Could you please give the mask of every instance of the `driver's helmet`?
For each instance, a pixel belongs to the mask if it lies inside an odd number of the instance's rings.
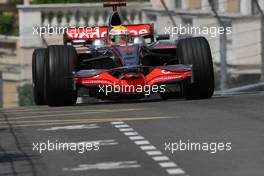
[[[130,42],[130,33],[127,29],[126,27],[119,25],[121,26],[117,26],[113,27],[109,33],[110,41],[111,39],[112,43],[122,45],[126,44]]]

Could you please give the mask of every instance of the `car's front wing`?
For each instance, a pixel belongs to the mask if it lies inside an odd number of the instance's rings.
[[[142,66],[130,67],[121,67],[109,70],[100,70],[96,69],[90,70],[83,70],[79,71],[74,74],[74,80],[76,85],[86,87],[92,87],[102,85],[107,86],[111,86],[118,90],[126,86],[150,86],[157,85],[178,83],[184,80],[192,82],[192,66],[188,65],[169,65],[171,66],[153,67]],[[136,93],[138,92],[123,91],[127,89],[122,89],[123,93]],[[131,90],[136,90],[135,88]]]

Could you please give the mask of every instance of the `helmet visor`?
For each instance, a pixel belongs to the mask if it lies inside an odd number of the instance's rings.
[[[130,39],[130,35],[126,34],[123,34],[119,35],[111,35],[110,37],[111,41],[117,44],[122,44],[129,43]]]

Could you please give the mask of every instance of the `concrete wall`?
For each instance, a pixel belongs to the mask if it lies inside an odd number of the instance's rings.
[[[30,47],[26,48],[21,48],[21,59],[22,57],[21,64],[21,82],[24,83],[31,83],[32,81],[32,55],[34,48],[29,48]]]
[[[18,37],[14,37],[0,36],[0,66],[0,70],[2,71],[3,83],[3,106],[6,107],[12,107],[17,106],[17,87],[20,83],[20,49]]]
[[[226,3],[226,10],[227,12],[236,13],[240,12],[241,8],[240,7],[240,0],[231,0],[233,1],[228,1],[228,3]]]
[[[18,103],[17,88],[17,86],[20,84],[16,81],[11,81],[5,80],[3,83],[3,107],[5,108],[16,107]]]
[[[190,0],[188,9],[201,9],[202,4],[202,0]]]
[[[0,4],[4,4],[7,3],[7,0],[0,0]]]
[[[245,19],[241,18],[243,19],[238,19],[234,21],[233,22],[233,45],[234,47],[233,52],[235,53],[235,57],[232,59],[230,59],[230,63],[237,65],[244,65],[248,67],[249,70],[251,66],[252,71],[260,73],[260,70],[259,70],[261,62],[260,61],[260,54],[261,50],[260,49],[261,45],[260,34],[260,22],[259,18],[251,18]]]

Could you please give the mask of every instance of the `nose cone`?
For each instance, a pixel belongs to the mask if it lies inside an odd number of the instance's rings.
[[[125,66],[135,66],[139,65],[139,45],[131,45],[127,46],[115,46],[115,48],[118,52],[121,58],[122,59]]]

